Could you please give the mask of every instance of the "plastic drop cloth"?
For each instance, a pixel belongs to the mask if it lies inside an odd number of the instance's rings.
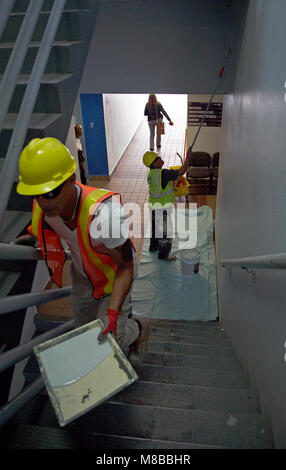
[[[199,273],[188,276],[181,274],[180,254],[182,246],[177,232],[174,236],[171,253],[177,255],[177,260],[169,262],[157,259],[157,252],[149,252],[149,239],[145,238],[138,276],[135,280],[132,291],[133,313],[139,316],[154,318],[209,321],[215,320],[218,314],[216,272],[216,262],[213,238],[213,220],[212,209],[206,205],[197,209],[197,241],[194,247],[200,254],[200,262]],[[186,209],[186,220],[190,216]]]

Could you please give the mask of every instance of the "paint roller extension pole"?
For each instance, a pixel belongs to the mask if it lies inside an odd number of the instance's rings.
[[[219,85],[224,72],[224,67],[223,65],[219,73],[219,81],[215,87],[212,94],[207,106],[207,107],[203,116],[199,127],[192,143],[189,149],[189,152],[191,152],[194,145],[196,141],[200,131],[203,125],[203,123],[208,111],[213,98],[217,89]]]

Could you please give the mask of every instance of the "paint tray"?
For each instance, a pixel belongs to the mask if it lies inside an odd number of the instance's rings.
[[[50,398],[60,426],[64,426],[75,419],[89,411],[138,379],[138,376],[112,336],[107,333],[107,339],[101,344],[96,340],[103,327],[103,322],[99,319],[34,347],[34,351]]]

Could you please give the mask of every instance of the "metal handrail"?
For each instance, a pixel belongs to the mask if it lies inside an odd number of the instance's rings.
[[[0,176],[1,197],[0,202],[0,226],[2,226],[12,187],[17,171],[18,159],[23,146],[30,119],[32,114],[39,90],[42,76],[45,70],[66,0],[55,0],[49,18],[25,92]],[[31,0],[4,75],[0,89],[0,100],[1,104],[0,117],[0,131],[1,131],[8,108],[34,31],[44,0]],[[10,296],[0,299],[0,313],[6,313],[71,295],[71,286],[61,289]],[[41,335],[25,344],[12,349],[1,355],[0,360],[0,372],[7,369],[17,362],[31,354],[35,345],[69,330],[74,327],[74,319]],[[0,409],[0,425],[4,424],[18,411],[44,388],[43,378],[39,378],[35,381],[16,397]],[[42,259],[40,250],[30,247],[18,245],[0,244],[0,259],[33,259],[38,260]],[[0,23],[0,39],[3,33],[14,4],[14,0],[2,0]],[[70,259],[70,252],[65,253]]]
[[[9,402],[0,409],[0,426],[4,425],[19,411],[31,400],[36,396],[43,390],[45,386],[44,381],[40,376],[22,392]]]
[[[22,345],[20,345],[4,353],[0,357],[0,373],[7,369],[16,363],[25,358],[29,356],[33,351],[34,346],[35,346],[55,337],[60,335],[74,328],[74,319],[73,319],[63,323],[63,324],[52,329],[47,332],[40,335],[28,342]]]
[[[4,353],[0,357],[0,373],[13,365],[23,359],[29,356],[33,351],[34,346],[35,346],[55,337],[60,335],[74,328],[74,319],[73,319],[66,322],[59,326],[52,329],[47,332],[40,335],[35,338],[27,343],[14,348]]]
[[[1,5],[0,27],[0,38],[1,40],[2,35],[4,31],[10,14],[12,10],[13,6],[15,0],[2,0]]]
[[[28,126],[35,104],[40,86],[41,79],[47,64],[53,42],[56,34],[63,9],[65,4],[65,0],[55,0],[35,61],[33,67],[29,82],[27,86],[9,146],[0,177],[1,196],[0,203],[0,226],[2,225],[9,199],[12,187],[17,170],[18,161],[21,150],[23,146]]]
[[[0,88],[0,101],[1,105],[0,112],[0,130],[2,129],[3,123],[16,85],[17,79],[22,67],[26,54],[29,45],[37,23],[44,0],[31,0],[19,32],[17,38],[16,42],[7,64]]]
[[[243,269],[249,268],[272,269],[286,269],[286,253],[277,253],[279,254],[265,255],[248,257],[229,259],[224,259],[220,261],[220,266],[227,268],[236,267],[240,267]]]
[[[71,295],[72,287],[68,286],[60,289],[52,289],[44,291],[34,292],[22,294],[8,296],[0,299],[0,315],[15,311],[32,306],[37,305],[56,300],[62,298],[67,297]]]
[[[34,248],[30,246],[18,245],[16,244],[0,243],[0,260],[43,260],[42,254],[40,248]],[[71,259],[71,252],[67,250],[65,252],[67,259]]]

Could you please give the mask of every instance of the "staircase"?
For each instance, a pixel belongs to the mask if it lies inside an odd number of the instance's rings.
[[[59,426],[48,396],[45,391],[17,414],[6,430],[6,448],[46,448],[141,449],[259,449],[272,448],[271,432],[265,419],[261,414],[258,397],[250,387],[248,379],[234,355],[230,342],[220,324],[215,322],[193,322],[150,319],[149,353],[142,367],[138,370],[139,380],[109,400],[63,428]],[[58,324],[57,321],[39,316],[36,320],[37,334]],[[25,374],[28,381],[34,380],[39,374],[36,361],[32,359],[26,367]]]
[[[99,0],[66,0],[64,8],[41,83],[36,102],[27,129],[24,145],[34,138],[55,137],[65,143],[67,136],[92,35],[100,3]],[[23,97],[49,16],[55,0],[45,0],[17,81],[4,122],[0,135],[0,173],[7,152]],[[0,228],[0,242],[9,243],[23,232],[31,220],[32,199],[18,195],[16,191],[18,173],[14,181],[3,223]],[[33,273],[35,269],[35,263],[11,261],[6,262],[0,261],[0,297],[30,292],[33,279],[27,272]],[[30,0],[15,0],[12,10],[0,41],[0,81],[2,81],[7,65],[29,5]],[[18,345],[20,341],[26,310],[19,312],[11,313],[0,318],[0,343],[5,343],[7,351]],[[9,391],[11,372],[7,375],[7,380],[2,381],[2,390],[0,394],[0,406]]]
[[[55,137],[65,143],[69,127],[92,34],[94,28],[99,4],[99,0],[66,0],[65,6],[44,74],[42,78],[39,92],[26,134],[25,146],[32,138]],[[2,162],[5,157],[21,103],[44,31],[54,0],[46,0],[44,4],[23,64],[9,108],[0,137],[0,170]],[[24,228],[28,222],[32,206],[32,200],[18,195],[16,191],[17,182],[15,181],[9,202],[6,219],[0,234],[1,241],[11,241],[11,235],[15,237],[15,221],[22,222],[17,225],[16,232]],[[5,70],[30,0],[16,0],[0,42],[0,82]]]

